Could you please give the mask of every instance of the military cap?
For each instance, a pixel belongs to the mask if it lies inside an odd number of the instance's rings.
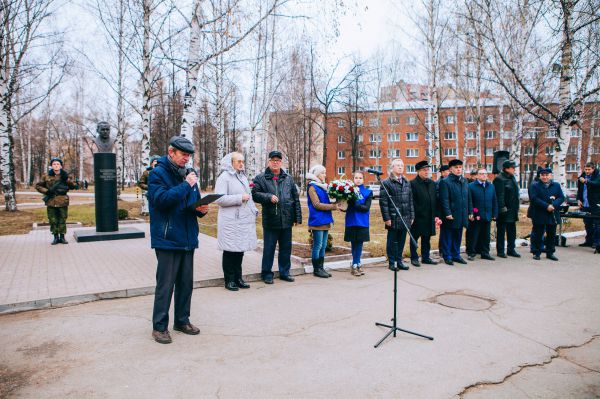
[[[457,159],[454,159],[449,162],[449,167],[457,166],[462,165],[463,165],[463,162],[461,160]]]
[[[553,173],[551,168],[541,168],[539,171],[540,176],[542,174],[551,174]]]
[[[504,169],[511,168],[515,168],[516,166],[516,165],[515,161],[509,160],[507,160],[503,162],[502,167]]]
[[[180,136],[175,136],[170,139],[169,144],[171,146],[183,152],[190,154],[194,154],[195,150],[193,145],[187,138]]]
[[[426,160],[425,160],[418,162],[415,166],[415,168],[417,171],[424,168],[429,168],[430,166]]]
[[[444,164],[443,166],[442,164],[439,170],[441,172],[449,170],[449,166]]]
[[[281,159],[283,159],[282,153],[278,150],[274,150],[270,152],[268,156],[269,159],[277,157]]]

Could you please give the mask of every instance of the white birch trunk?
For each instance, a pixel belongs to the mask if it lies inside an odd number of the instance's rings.
[[[504,150],[504,106],[502,103],[499,108],[499,150]]]
[[[588,145],[586,153],[586,163],[592,162],[591,161],[592,157],[593,145],[596,127],[595,126],[596,119],[595,114],[596,116],[596,111],[593,111],[592,116],[590,130],[590,135],[588,143]]]
[[[520,159],[522,138],[523,138],[523,112],[519,111],[518,115],[517,115],[513,124],[513,139],[511,143],[510,151],[509,155],[509,159],[515,160],[516,164],[515,173],[515,177],[519,182],[518,178],[520,175],[520,170],[521,166],[518,160]],[[534,153],[538,153],[534,149]],[[536,161],[534,158],[534,162]]]
[[[143,92],[142,117],[141,157],[143,169],[149,166],[150,152],[150,112],[151,90],[151,68],[150,39],[150,6],[151,8],[150,0],[143,0],[143,7],[143,74],[142,78]],[[120,140],[124,140],[122,136]]]
[[[201,0],[194,0],[193,7],[193,13],[191,23],[190,41],[189,44],[186,69],[186,82],[183,106],[182,124],[181,126],[180,135],[188,139],[194,144],[193,129],[195,124],[196,110],[196,99],[199,73],[201,65],[199,60],[201,45],[201,28],[200,19],[202,15],[201,10]]]

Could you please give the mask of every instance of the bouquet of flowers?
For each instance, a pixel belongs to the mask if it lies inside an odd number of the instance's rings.
[[[360,190],[352,181],[348,180],[334,180],[329,183],[328,190],[328,196],[331,198],[335,198],[337,202],[341,202],[340,209],[347,209],[348,201],[355,201],[361,197]]]

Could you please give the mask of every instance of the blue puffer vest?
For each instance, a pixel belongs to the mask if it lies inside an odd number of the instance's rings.
[[[307,202],[309,210],[309,216],[308,225],[313,227],[325,225],[333,223],[333,217],[331,211],[325,211],[317,210],[313,205],[309,197]],[[310,185],[315,188],[317,194],[321,203],[326,204],[331,204],[326,190],[311,182]]]
[[[372,191],[363,185],[359,186],[361,197],[354,203],[350,203],[346,212],[345,221],[347,227],[357,226],[360,227],[369,227],[369,221],[370,211],[365,212],[361,212],[357,210],[356,205],[361,205],[365,203],[367,198],[371,195]]]

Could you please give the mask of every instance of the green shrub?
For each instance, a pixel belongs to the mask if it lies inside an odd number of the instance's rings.
[[[120,220],[124,220],[128,218],[129,216],[128,210],[124,209],[118,209],[118,219]]]

